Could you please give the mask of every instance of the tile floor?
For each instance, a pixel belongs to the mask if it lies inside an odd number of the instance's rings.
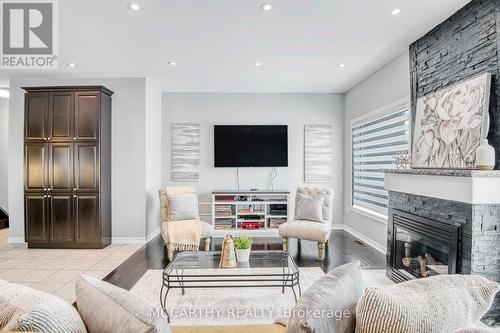
[[[1,244],[0,249],[0,278],[11,282],[25,285],[42,291],[51,293],[60,297],[71,303],[75,300],[75,282],[78,275],[85,274],[102,279],[139,249],[143,245],[137,244],[113,244],[101,250],[57,249],[29,249],[23,244]]]

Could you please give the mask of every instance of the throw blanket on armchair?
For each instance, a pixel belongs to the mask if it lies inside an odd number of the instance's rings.
[[[198,251],[201,237],[201,224],[199,220],[182,220],[180,221],[169,221],[165,224],[167,224],[168,245],[171,250],[182,251]]]

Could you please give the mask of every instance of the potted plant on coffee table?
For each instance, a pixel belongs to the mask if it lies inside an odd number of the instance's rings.
[[[249,259],[250,252],[252,243],[253,242],[252,238],[244,235],[243,235],[236,237],[234,240],[234,245],[236,252],[236,257],[238,262],[247,262]]]

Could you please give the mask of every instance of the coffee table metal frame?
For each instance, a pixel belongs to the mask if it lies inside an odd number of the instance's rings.
[[[173,260],[164,270],[162,276],[162,284],[160,292],[160,303],[162,310],[166,315],[169,323],[170,317],[166,309],[166,301],[168,294],[171,289],[181,289],[182,295],[185,295],[185,289],[237,288],[281,288],[284,295],[286,288],[291,288],[296,303],[301,294],[299,271],[293,259],[288,252],[280,251],[252,251],[248,268],[240,264],[235,268],[218,268],[218,262],[220,259],[220,252],[181,252],[176,255]],[[236,269],[247,269],[250,268],[281,268],[281,273],[260,273],[250,270],[246,272],[239,270],[239,274],[236,273]],[[211,274],[192,274],[198,269],[215,269],[217,273]],[[298,286],[298,296],[294,288]],[[210,267],[210,262],[215,267]],[[188,269],[188,273],[184,272]]]

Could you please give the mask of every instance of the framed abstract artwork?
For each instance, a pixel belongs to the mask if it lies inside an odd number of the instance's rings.
[[[199,178],[200,154],[200,125],[196,123],[171,123],[171,181],[188,182],[197,182]]]
[[[481,142],[487,136],[489,124],[489,116],[488,111],[491,80],[491,73],[486,73],[431,93],[417,100],[414,131],[412,141],[411,168],[463,169],[474,166],[475,153]]]
[[[304,181],[307,183],[326,183],[332,181],[332,129],[330,125],[305,125],[304,130],[305,135],[304,138]]]

